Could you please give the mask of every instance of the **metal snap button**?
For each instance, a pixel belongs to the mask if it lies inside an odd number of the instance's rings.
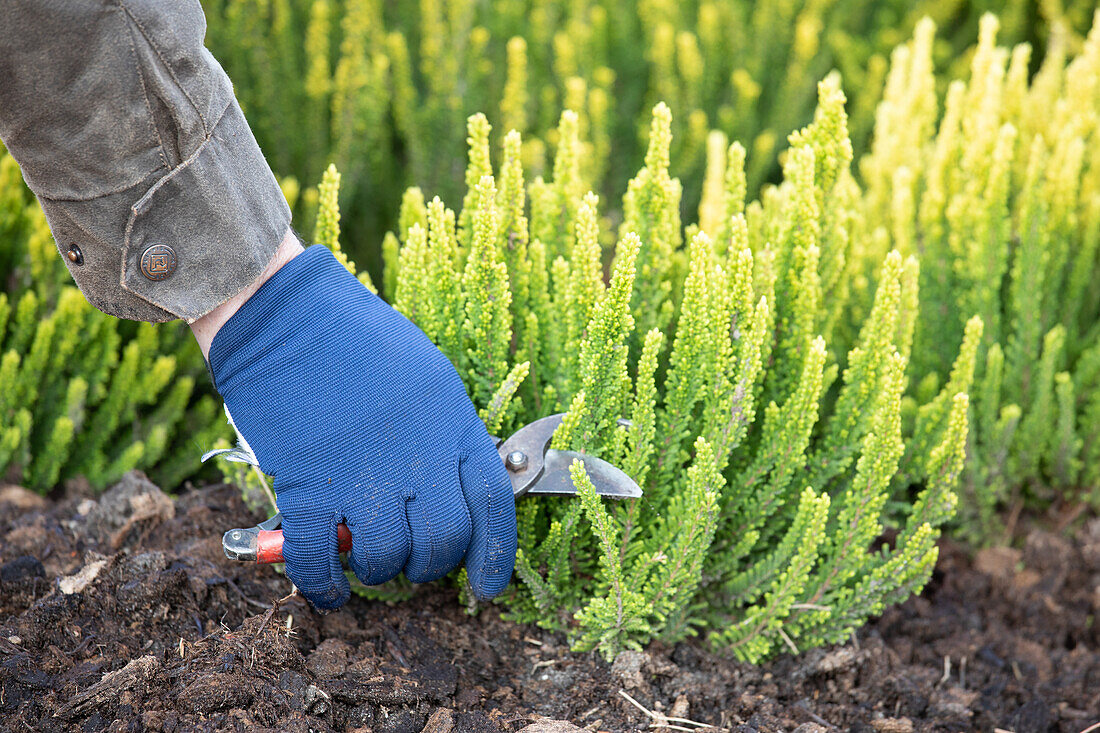
[[[83,266],[84,260],[82,252],[77,244],[72,243],[66,253],[66,257],[77,266]]]
[[[140,265],[143,276],[152,281],[160,281],[170,277],[177,267],[177,258],[174,249],[168,245],[156,244],[147,248],[142,255]]]

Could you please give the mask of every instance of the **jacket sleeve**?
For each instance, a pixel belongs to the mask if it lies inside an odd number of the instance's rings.
[[[235,99],[229,78],[203,45],[205,19],[198,0],[4,0],[0,5],[0,136],[42,206],[63,259],[87,299],[99,309],[122,318],[151,321],[198,318],[230,298],[259,276],[274,254],[290,223],[290,211]]]

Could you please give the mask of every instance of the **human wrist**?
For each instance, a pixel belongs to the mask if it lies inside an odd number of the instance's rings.
[[[306,248],[274,273],[237,310],[221,327],[211,341],[207,356],[207,361],[218,391],[226,401],[241,375],[250,375],[256,362],[266,363],[275,358],[301,358],[321,341],[345,339],[344,334],[350,326],[333,324],[349,316],[350,298],[364,288],[324,245],[315,244]],[[370,302],[355,310],[359,318],[368,318],[376,303]]]
[[[209,359],[210,346],[219,330],[256,292],[260,287],[286,264],[304,251],[302,245],[289,226],[278,249],[264,271],[253,281],[240,292],[205,315],[188,323],[205,358]]]

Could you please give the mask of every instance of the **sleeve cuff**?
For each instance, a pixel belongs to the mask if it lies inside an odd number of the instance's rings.
[[[121,287],[176,317],[191,321],[203,316],[241,291],[261,274],[277,250],[291,221],[289,207],[235,99],[228,106],[208,138],[190,158],[155,182],[133,206],[126,226],[121,269]]]

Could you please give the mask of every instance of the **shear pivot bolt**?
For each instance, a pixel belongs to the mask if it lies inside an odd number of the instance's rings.
[[[509,453],[506,458],[506,466],[510,471],[515,472],[523,471],[528,466],[528,458],[524,452],[517,450]]]

